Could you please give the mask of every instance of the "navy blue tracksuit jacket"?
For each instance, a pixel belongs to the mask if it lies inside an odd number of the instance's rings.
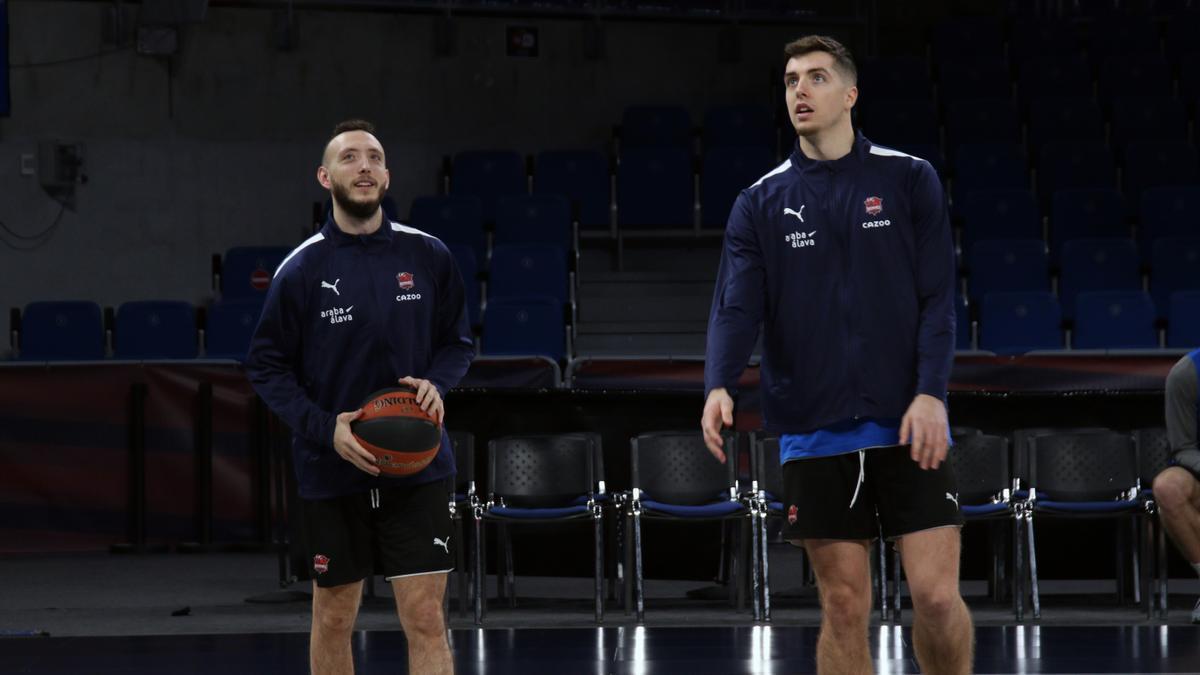
[[[296,248],[279,267],[268,290],[262,315],[253,337],[245,366],[251,383],[264,402],[293,430],[293,456],[301,498],[324,499],[391,485],[428,483],[455,474],[453,451],[444,432],[440,451],[428,467],[411,477],[371,477],[340,457],[331,446],[337,414],[357,409],[368,395],[382,388],[397,386],[397,379],[408,375],[431,381],[443,396],[463,377],[475,352],[466,314],[463,279],[451,255],[441,240],[385,218],[382,227],[371,235],[350,235],[341,231],[330,216],[320,231]]]
[[[796,147],[789,159],[739,195],[730,214],[709,321],[705,368],[706,392],[722,386],[732,391],[753,349],[760,325],[763,329],[762,390],[765,428],[781,434],[808,433],[839,421],[861,417],[901,419],[916,393],[926,393],[944,400],[954,349],[954,252],[945,200],[939,179],[929,162],[872,143],[859,133],[849,154],[834,161],[811,161]]]

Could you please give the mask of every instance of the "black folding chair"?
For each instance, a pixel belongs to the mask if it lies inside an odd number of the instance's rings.
[[[739,500],[737,476],[738,448],[737,435],[727,434],[725,440],[726,463],[722,466],[707,449],[700,432],[665,431],[642,434],[631,441],[631,489],[627,512],[632,521],[634,568],[634,599],[638,622],[644,621],[644,601],[641,528],[643,519],[680,523],[710,521],[741,524],[733,549],[740,552],[750,536],[752,509]],[[740,578],[739,554],[732,556],[732,572],[729,587],[731,601],[737,606],[741,606],[743,582]],[[751,571],[757,575],[759,568],[757,560],[751,560]]]
[[[1024,524],[1028,540],[1028,557],[1033,614],[1035,619],[1040,618],[1040,607],[1033,517],[1099,518],[1134,518],[1142,509],[1133,440],[1130,435],[1113,432],[1055,433],[1036,437],[1031,442],[1032,454],[1029,458],[1029,495],[1025,503]],[[1116,548],[1118,596],[1123,596],[1124,549],[1118,528],[1118,544]],[[1018,609],[1024,606],[1024,594],[1018,600]],[[1138,578],[1135,558],[1133,578]]]
[[[487,502],[476,512],[480,515],[476,523],[476,622],[481,624],[487,602],[483,588],[483,563],[485,552],[482,522],[491,521],[505,528],[525,524],[539,524],[590,521],[593,527],[595,564],[594,575],[595,617],[597,622],[603,621],[603,514],[596,497],[603,477],[594,475],[596,466],[594,434],[533,434],[501,438],[489,441],[488,454],[489,469]],[[510,542],[505,542],[505,571],[498,575],[498,584],[515,606],[515,583],[512,566]]]

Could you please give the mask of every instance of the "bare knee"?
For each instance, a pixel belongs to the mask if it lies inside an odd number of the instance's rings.
[[[1183,469],[1173,467],[1165,470],[1157,475],[1153,483],[1153,491],[1156,502],[1160,508],[1169,512],[1178,511],[1188,508],[1191,503],[1191,498],[1194,488],[1195,479]]]
[[[910,585],[914,610],[918,614],[925,620],[938,624],[949,621],[961,607],[962,602],[957,585],[957,578],[949,582],[941,582],[924,585]]]
[[[401,624],[406,634],[412,637],[431,639],[440,637],[445,631],[442,601],[434,599],[421,599],[406,603],[400,613]]]
[[[821,604],[823,620],[833,630],[838,633],[848,633],[865,631],[869,622],[871,596],[869,588],[861,590],[845,585],[832,585],[827,588],[821,588]]]
[[[313,620],[315,625],[322,634],[330,636],[345,636],[347,640],[353,630],[357,613],[343,610],[325,608],[314,612]]]

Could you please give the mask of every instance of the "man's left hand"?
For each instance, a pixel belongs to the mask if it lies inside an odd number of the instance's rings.
[[[926,394],[918,394],[903,417],[900,429],[900,444],[911,443],[911,457],[923,470],[936,469],[947,456],[948,448],[947,430],[948,420],[944,403],[937,398]]]
[[[439,425],[443,424],[444,416],[444,407],[439,391],[430,381],[407,376],[400,379],[399,383],[408,385],[416,389],[416,396],[417,402],[421,409],[431,415]]]

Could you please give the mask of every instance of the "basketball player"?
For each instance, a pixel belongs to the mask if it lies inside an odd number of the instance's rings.
[[[1171,465],[1154,478],[1153,491],[1159,511],[1161,522],[1193,569],[1200,575],[1200,449],[1198,445],[1197,428],[1200,411],[1197,393],[1197,374],[1200,363],[1200,348],[1184,356],[1171,368],[1166,383],[1166,426],[1168,438],[1173,455]],[[1191,612],[1191,623],[1200,623],[1200,600]]]
[[[872,673],[867,634],[871,597],[868,546],[879,531],[899,549],[914,605],[914,647],[923,673],[968,673],[972,662],[972,622],[958,591],[961,516],[948,463],[948,420],[944,401],[954,348],[954,254],[942,186],[929,162],[870,142],[851,127],[851,111],[857,99],[856,68],[846,47],[829,37],[808,36],[787,44],[784,82],[787,110],[799,140],[789,159],[739,194],[729,218],[709,321],[706,362],[706,399],[701,424],[710,452],[724,462],[720,427],[732,425],[732,391],[753,350],[760,324],[763,330],[762,393],[766,429],[780,434],[788,520],[784,538],[805,547],[815,570],[823,612],[817,655],[818,673]]]
[[[366,576],[381,572],[391,584],[408,646],[409,673],[452,673],[442,608],[447,572],[453,568],[454,547],[444,481],[456,471],[450,443],[443,432],[440,451],[426,469],[404,478],[381,475],[375,459],[354,440],[349,427],[363,399],[376,390],[404,383],[416,388],[419,405],[440,421],[444,414],[442,397],[465,374],[474,351],[466,314],[463,280],[449,252],[439,239],[385,218],[379,205],[390,183],[384,151],[370,123],[352,119],[337,126],[325,149],[316,179],[332,194],[333,210],[322,228],[287,256],[274,275],[245,365],[250,381],[263,400],[293,430],[293,457],[314,575],[310,659],[313,674],[352,673],[351,637]]]

